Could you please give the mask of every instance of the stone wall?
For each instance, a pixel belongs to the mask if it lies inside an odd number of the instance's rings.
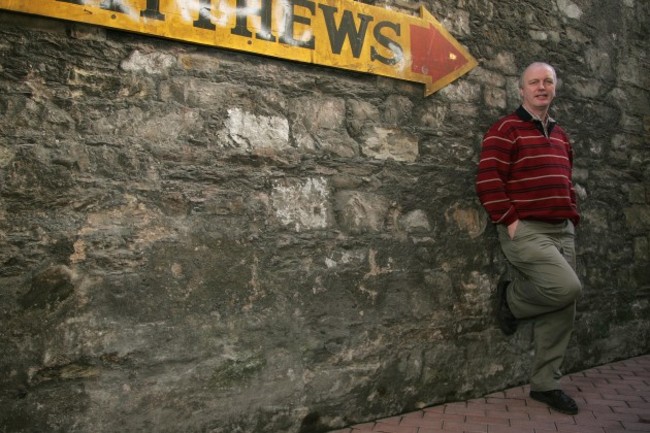
[[[492,320],[494,285],[504,265],[493,228],[475,196],[473,182],[482,135],[493,120],[518,106],[517,72],[532,60],[544,60],[556,65],[562,83],[553,114],[573,137],[576,156],[575,182],[584,219],[578,230],[579,273],[584,283],[577,325],[566,365],[567,372],[649,352],[650,346],[650,67],[647,44],[650,2],[583,0],[523,1],[462,0],[424,4],[479,61],[478,68],[426,99],[421,86],[388,79],[10,13],[0,14],[0,432],[260,432],[320,432],[445,401],[477,396],[527,381],[531,326],[506,339]],[[420,4],[396,2],[391,7],[408,14]]]

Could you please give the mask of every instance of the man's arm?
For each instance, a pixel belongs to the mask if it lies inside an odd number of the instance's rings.
[[[511,153],[514,143],[499,128],[503,124],[497,123],[484,136],[476,180],[476,191],[480,201],[490,216],[492,222],[509,226],[518,220],[518,215],[508,196],[506,186],[509,175],[511,160]]]

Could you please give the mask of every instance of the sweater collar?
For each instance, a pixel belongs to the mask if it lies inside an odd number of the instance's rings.
[[[538,130],[547,136],[550,134],[554,127],[557,123],[551,116],[547,114],[545,122],[537,116],[532,114],[521,105],[520,105],[516,111],[516,113],[521,120],[533,122]]]

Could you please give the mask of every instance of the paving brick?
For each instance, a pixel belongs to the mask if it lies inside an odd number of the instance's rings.
[[[623,394],[616,392],[617,393],[605,393],[601,394],[601,398],[608,400],[619,400],[629,402],[637,401],[638,402],[644,402],[642,396],[638,395],[634,395],[631,393]]]
[[[487,400],[486,409],[489,410],[507,410],[508,404],[509,402],[514,401],[518,402],[519,401],[514,399],[494,398],[488,398]]]
[[[383,424],[392,424],[397,425],[401,422],[402,416],[397,416],[395,417],[391,417],[383,419],[380,422]]]
[[[552,410],[542,403],[529,399],[529,386],[521,386],[502,391],[494,392],[484,397],[466,401],[439,405],[399,416],[338,430],[330,433],[646,433],[650,432],[650,355],[635,358],[568,375],[562,380],[562,386],[578,403],[580,412],[572,417]]]
[[[557,412],[552,411],[546,414],[530,414],[530,421],[545,422],[551,421],[555,423],[570,424],[575,424],[576,422],[574,416],[564,414]]]
[[[604,432],[604,428],[600,426],[594,426],[574,425],[570,425],[566,424],[564,425],[558,425],[558,431],[565,433],[600,433]]]
[[[602,379],[608,382],[609,383],[615,381],[617,381],[621,379],[621,374],[617,372],[600,372],[596,371],[591,373],[586,377],[590,380],[598,379]]]
[[[508,398],[524,398],[528,396],[530,389],[527,385],[523,387],[519,387],[511,389],[504,391],[505,396]]]
[[[504,419],[521,419],[526,420],[530,419],[530,415],[527,412],[515,410],[511,411],[494,411],[488,410],[486,416]]]
[[[506,396],[505,392],[501,391],[497,392],[495,392],[487,395],[484,397],[489,398],[506,398]]]
[[[623,427],[627,428],[626,429],[643,431],[646,432],[650,432],[650,424],[646,423],[639,423],[623,422]]]
[[[418,433],[441,433],[445,432],[442,428],[442,426],[438,426],[440,427],[423,427],[419,429]],[[449,432],[448,430],[447,433]]]
[[[440,427],[442,424],[442,419],[434,419],[436,418],[424,419],[423,417],[415,418],[411,418],[405,417],[400,424],[400,426],[405,426],[428,427]]]
[[[598,419],[593,421],[584,421],[578,422],[575,424],[584,428],[589,427],[595,427],[608,428],[620,426],[622,421],[614,419]],[[559,423],[557,424],[564,426],[564,424]]]
[[[574,415],[571,417],[573,422],[577,423],[588,422],[595,422],[597,417],[596,416],[592,411],[586,410],[581,410],[578,414]],[[563,422],[560,420],[558,420],[558,422]]]
[[[406,421],[411,420],[420,421],[424,418],[424,414],[426,414],[422,411],[416,411],[418,412],[414,412],[406,414],[401,417],[401,423],[403,423]]]
[[[617,427],[619,428],[611,429],[605,429],[605,433],[644,433],[644,432],[636,430],[626,430],[625,427]]]
[[[510,426],[518,428],[522,430],[522,431],[531,429],[535,430],[536,429],[542,429],[551,430],[556,429],[556,424],[551,420],[511,420]]]
[[[611,420],[618,421],[639,422],[640,416],[634,413],[627,413],[613,412],[611,413],[602,414],[596,413],[595,416],[596,420],[595,421],[596,423],[601,422],[609,421]]]
[[[650,412],[650,403],[644,401],[640,401],[632,400],[633,401],[628,401],[628,403],[629,407],[634,408],[640,409],[641,411]]]
[[[424,420],[424,412],[412,412],[414,413],[409,413],[403,416],[399,424],[402,425],[409,425],[420,426],[427,421]]]
[[[587,406],[586,403],[585,405],[578,407],[582,410],[585,411],[589,411],[593,413],[599,413],[603,414],[612,413],[614,412],[614,409],[618,409],[620,408],[615,408],[608,406],[598,405],[592,404]]]
[[[619,386],[615,388],[617,395],[624,396],[635,397],[639,397],[643,400],[644,400],[644,396],[639,396],[639,394],[637,390],[630,386],[626,387]]]
[[[585,399],[588,406],[596,406],[619,407],[628,407],[627,402],[620,400],[614,400],[599,398],[595,399],[589,398],[590,399]]]
[[[460,423],[448,421],[443,421],[443,430],[458,431],[476,433],[488,433],[488,426],[484,424],[475,424],[466,422]]]
[[[445,411],[445,414],[460,414],[464,415],[468,413],[474,413],[474,410],[469,408],[464,404],[454,404],[452,405],[448,405]]]
[[[529,404],[524,410],[530,417],[547,416],[552,413],[551,409],[546,405],[540,402],[535,402],[535,404]]]
[[[363,431],[372,431],[375,425],[374,421],[371,423],[366,423],[353,426],[352,425],[353,433],[360,433],[356,430]]]
[[[499,426],[491,426],[489,430],[488,429],[488,433],[536,433],[534,429],[530,430],[520,428],[522,427]]]
[[[494,407],[494,405],[502,405],[506,407],[522,406],[526,406],[526,399],[529,397],[525,397],[517,398],[494,398],[494,397],[486,399],[486,403],[488,404],[490,409]]]
[[[423,411],[425,415],[431,413],[444,413],[446,406],[447,405],[439,405],[441,406],[430,407],[422,409],[422,413]]]
[[[605,433],[605,429],[601,427],[595,426],[591,426],[587,427],[583,426],[559,426],[557,432],[562,433]]]
[[[467,415],[465,422],[472,424],[484,424],[489,426],[492,425],[510,425],[510,418],[501,417],[485,416],[477,416]]]
[[[644,410],[640,408],[630,407],[617,407],[613,408],[613,413],[616,413],[635,414],[641,417],[647,418],[650,417],[650,413],[648,410]]]
[[[431,420],[445,421],[464,422],[465,419],[465,415],[459,414],[455,414],[439,413],[441,414],[426,413],[423,419],[426,420]]]
[[[389,423],[378,422],[374,427],[373,432],[390,433],[418,433],[419,427],[415,426],[401,425],[397,425]]]

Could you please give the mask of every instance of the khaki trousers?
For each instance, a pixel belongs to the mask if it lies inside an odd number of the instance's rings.
[[[519,319],[529,319],[533,321],[534,345],[535,352],[530,381],[531,391],[547,391],[559,388],[560,369],[573,330],[576,300],[582,291],[582,286],[575,271],[576,263],[575,242],[574,244],[575,228],[571,221],[555,224],[531,220],[520,220],[514,238],[510,239],[505,225],[497,226],[501,247],[508,261],[514,270],[511,275],[512,281],[507,290],[508,304],[515,317]]]

